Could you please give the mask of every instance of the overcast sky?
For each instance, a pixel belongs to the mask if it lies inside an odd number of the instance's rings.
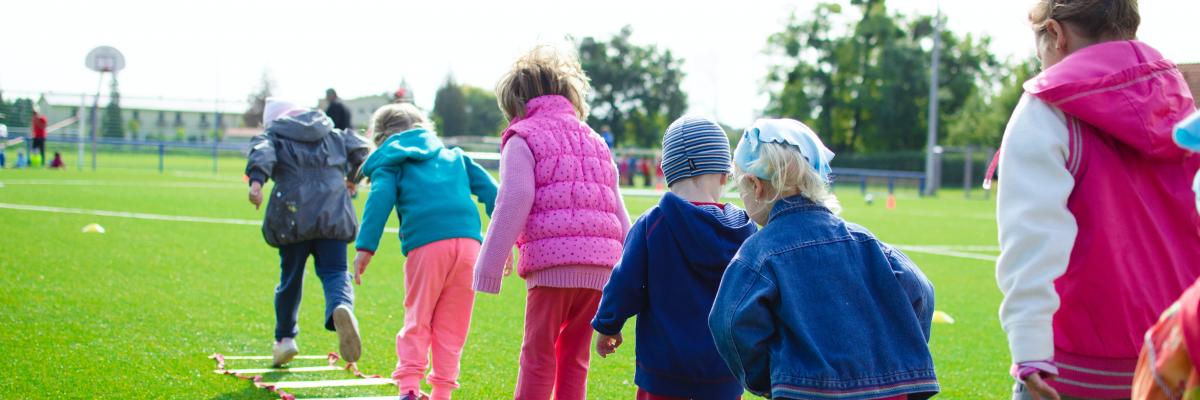
[[[122,95],[241,100],[253,90],[264,70],[277,82],[276,94],[313,105],[327,87],[335,87],[345,98],[393,91],[404,77],[413,88],[418,106],[431,107],[436,89],[451,71],[461,83],[490,88],[518,55],[538,43],[561,43],[566,35],[609,37],[626,24],[634,27],[634,42],[668,48],[683,58],[691,112],[710,115],[738,128],[750,123],[767,103],[760,86],[767,60],[761,55],[768,35],[781,29],[791,11],[810,12],[816,0],[684,1],[640,0],[536,1],[231,1],[4,1],[0,8],[6,38],[0,42],[0,87],[8,97],[49,91],[77,93],[95,91],[98,77],[83,66],[84,55],[96,45],[113,45],[126,55],[128,67],[119,75]],[[1032,36],[1025,20],[1031,0],[943,0],[941,6],[952,30],[992,36],[993,51],[1002,57],[1025,57],[1032,53]],[[1142,0],[1140,37],[1177,62],[1200,62],[1194,19],[1200,12],[1200,0]],[[889,7],[905,13],[934,13],[935,0],[889,0]]]

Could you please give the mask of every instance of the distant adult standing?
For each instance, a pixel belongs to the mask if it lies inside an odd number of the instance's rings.
[[[338,96],[335,90],[331,88],[326,90],[326,98],[328,105],[325,111],[326,115],[330,117],[333,122],[335,129],[344,130],[351,127],[351,116],[349,111]]]
[[[4,123],[0,123],[0,168],[4,168],[6,159],[5,158],[5,152],[7,144],[8,136],[8,132],[7,127]]]
[[[613,134],[610,130],[609,126],[604,125],[601,130],[601,136],[606,144],[611,151],[615,146],[615,138]]]
[[[40,157],[41,163],[44,163],[45,157],[45,149],[47,118],[36,109],[32,113],[32,119],[31,123],[33,140],[32,145],[33,149],[37,149],[40,153]]]

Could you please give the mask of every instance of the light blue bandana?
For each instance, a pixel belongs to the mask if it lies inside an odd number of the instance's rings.
[[[761,143],[778,143],[793,146],[799,150],[814,170],[818,172],[824,182],[829,183],[831,171],[829,163],[835,156],[833,152],[824,146],[821,140],[810,128],[796,120],[788,119],[759,119],[750,127],[745,130],[734,154],[734,162],[741,169],[759,178],[769,180],[773,178],[766,172],[766,166],[756,163],[760,157]]]

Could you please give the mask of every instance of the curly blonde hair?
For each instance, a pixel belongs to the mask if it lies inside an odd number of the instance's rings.
[[[589,112],[586,96],[592,91],[589,80],[573,51],[561,51],[554,46],[539,45],[516,60],[512,67],[498,82],[495,91],[499,107],[510,121],[524,117],[526,104],[531,99],[546,95],[560,95],[567,98],[572,104],[578,117],[582,120],[586,119]]]
[[[773,193],[771,199],[764,202],[773,203],[785,197],[797,194],[825,207],[836,214],[841,212],[840,203],[821,176],[807,161],[802,153],[796,147],[777,143],[762,143],[759,152],[759,158],[747,167],[757,170],[759,165],[765,166],[764,170],[772,179],[761,179]],[[752,175],[735,166],[735,180],[739,191],[752,194],[756,188],[750,179]]]

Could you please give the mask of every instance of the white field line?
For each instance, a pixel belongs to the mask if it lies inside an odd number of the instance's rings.
[[[930,246],[922,246],[922,247],[945,250],[963,251],[972,252],[1000,252],[999,246],[993,245],[932,245]]]
[[[83,209],[15,204],[0,203],[0,209],[7,209],[29,211],[74,214],[136,219],[179,222],[212,223],[219,224],[260,226],[263,222],[259,220],[234,219],[230,218],[216,218],[189,216],[181,216],[145,213],[137,213],[117,211]],[[397,228],[386,228],[384,232],[393,233],[400,233]]]
[[[201,179],[215,181],[227,182],[240,179],[240,176],[222,175],[217,175],[210,172],[206,173],[201,173],[181,171],[172,171],[171,175],[179,177]]]
[[[280,372],[307,372],[330,371],[341,370],[341,368],[334,366],[327,365],[325,366],[299,367],[283,368],[263,368],[241,369],[219,370],[215,370],[212,372],[219,374],[231,373],[240,374],[254,374]]]
[[[73,214],[163,221],[205,223],[257,226],[261,225],[261,221],[241,219],[167,215],[159,214],[98,210],[0,203],[0,209]],[[992,251],[996,247],[984,246],[964,246],[961,250],[954,246],[929,246],[895,245],[895,247],[904,251],[914,252],[984,261],[995,262],[998,257],[991,255],[973,253],[969,251]],[[397,228],[387,228],[384,232],[393,233],[399,233]],[[227,356],[226,359],[236,359]]]
[[[177,182],[145,182],[141,183],[135,182],[106,181],[94,180],[53,180],[25,179],[19,180],[15,179],[0,182],[0,187],[7,185],[34,185],[57,186],[83,186],[106,187],[144,187],[167,188],[196,188],[211,189],[218,188],[222,189],[227,188],[244,188],[248,185],[235,183]]]
[[[969,252],[952,250],[935,246],[892,245],[894,247],[903,251],[953,257],[991,262],[995,262],[998,258],[997,256],[973,253]]]
[[[997,217],[993,214],[985,213],[943,213],[927,211],[905,209],[904,205],[899,205],[896,210],[889,210],[889,212],[894,212],[914,216],[937,218],[963,218],[984,221],[995,221]]]
[[[369,378],[365,379],[328,380],[314,381],[291,381],[269,382],[260,382],[256,383],[257,386],[262,387],[272,386],[279,389],[292,388],[307,388],[330,387],[365,386],[395,385],[395,382],[389,378]]]
[[[273,356],[265,355],[267,356],[223,356],[222,358],[226,360],[272,360]],[[328,356],[316,355],[298,355],[293,357],[293,359],[328,359]]]

